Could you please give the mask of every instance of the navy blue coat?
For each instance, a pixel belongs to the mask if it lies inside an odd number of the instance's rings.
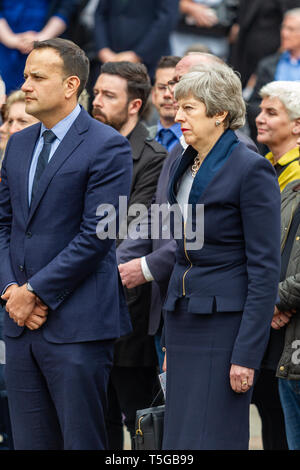
[[[34,148],[40,131],[40,123],[25,129],[10,138],[2,168],[0,190],[0,292],[12,281],[21,285],[29,281],[34,290],[49,308],[48,318],[43,328],[44,338],[56,343],[66,343],[110,339],[130,332],[131,326],[117,267],[115,247],[115,240],[110,239],[100,240],[96,233],[102,216],[96,209],[104,203],[113,205],[118,216],[119,195],[129,196],[132,174],[132,156],[128,141],[112,128],[93,119],[83,109],[60,144],[42,175],[34,201],[29,210],[28,201],[28,175]],[[16,337],[22,333],[23,328],[19,327],[6,314],[4,329],[6,335]]]
[[[108,47],[115,52],[131,50],[135,52],[141,59],[143,63],[147,66],[150,76],[153,76],[154,70],[157,63],[161,56],[170,55],[169,35],[176,25],[178,18],[178,0],[101,0],[96,11],[95,18],[95,36],[96,46],[98,50]]]
[[[176,242],[172,239],[163,238],[153,239],[150,238],[134,240],[129,238],[123,241],[122,245],[118,248],[118,255],[120,262],[124,263],[134,258],[139,257],[146,256],[146,262],[153,277],[150,315],[149,320],[149,334],[154,335],[158,330],[161,324],[162,318],[162,306],[163,300],[166,294],[170,277],[175,261],[175,253],[177,246]],[[161,205],[167,203],[167,189],[170,176],[170,171],[176,159],[183,153],[183,148],[179,142],[171,151],[163,166],[158,182],[155,196],[152,203]],[[257,151],[257,148],[251,139],[240,131],[236,131],[236,135],[240,141],[245,143],[250,150]],[[151,215],[141,222],[146,228],[150,235],[151,226]]]
[[[245,144],[238,142],[229,157],[218,171],[199,197],[197,195],[199,180],[196,175],[190,195],[189,204],[204,204],[204,244],[201,250],[186,250],[185,239],[177,239],[176,263],[170,279],[166,301],[164,306],[165,310],[171,311],[175,309],[176,300],[184,296],[188,299],[188,312],[198,314],[209,314],[215,312],[242,312],[241,326],[233,349],[231,362],[246,367],[258,369],[260,365],[268,339],[271,321],[277,296],[280,265],[280,191],[274,170],[266,159],[247,148]],[[198,153],[190,146],[183,156],[176,161],[172,169],[168,195],[170,204],[176,204],[176,187],[180,178]]]

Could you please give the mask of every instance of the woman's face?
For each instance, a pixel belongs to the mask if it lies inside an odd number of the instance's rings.
[[[207,146],[207,143],[214,140],[214,136],[216,135],[216,140],[219,136],[219,128],[216,127],[216,116],[210,117],[206,117],[206,105],[191,95],[189,96],[178,100],[178,110],[175,119],[176,122],[180,123],[183,135],[187,144],[193,146],[196,150],[200,151],[203,146]]]
[[[295,126],[295,121],[290,120],[285,107],[278,97],[273,97],[275,98],[267,97],[262,100],[260,107],[262,112],[256,117],[257,134],[257,141],[268,146],[272,152],[272,148],[282,144],[286,141],[287,143],[293,136],[293,130]]]
[[[25,102],[19,101],[21,102],[16,102],[11,105],[8,111],[8,118],[7,122],[9,135],[11,135],[29,126],[38,122],[36,118],[30,115],[25,112]]]
[[[6,119],[0,127],[0,149],[1,149],[5,148],[9,135],[8,128],[8,123]]]

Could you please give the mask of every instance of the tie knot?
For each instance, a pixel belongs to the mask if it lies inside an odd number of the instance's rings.
[[[42,135],[43,135],[45,145],[46,143],[50,144],[56,139],[56,135],[50,130],[45,130],[47,131],[44,131]]]

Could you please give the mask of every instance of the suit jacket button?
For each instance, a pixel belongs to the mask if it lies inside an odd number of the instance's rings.
[[[32,236],[32,234],[30,231],[26,233],[26,237],[29,238],[33,237]]]
[[[19,269],[22,273],[24,270],[24,266],[23,265],[19,265]]]
[[[280,371],[284,371],[285,369],[285,367],[284,366],[280,366],[279,370],[280,368]]]

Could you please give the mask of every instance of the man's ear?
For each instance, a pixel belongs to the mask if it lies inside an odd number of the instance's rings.
[[[73,95],[77,95],[77,91],[80,85],[80,80],[78,76],[69,76],[65,81],[65,95],[67,99],[70,99]]]
[[[138,114],[142,105],[142,100],[138,98],[130,101],[128,107],[128,111],[129,115],[133,116]]]

